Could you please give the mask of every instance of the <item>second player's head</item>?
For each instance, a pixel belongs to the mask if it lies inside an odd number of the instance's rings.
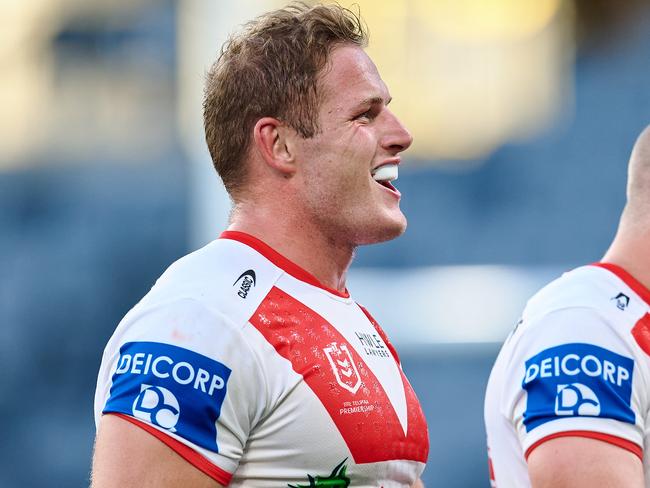
[[[627,202],[621,224],[635,232],[637,232],[642,229],[650,230],[650,125],[638,137],[634,146],[630,159],[628,169]]]

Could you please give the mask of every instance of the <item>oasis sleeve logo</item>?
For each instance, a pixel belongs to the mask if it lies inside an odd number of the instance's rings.
[[[198,353],[172,345],[152,342],[130,342],[122,345],[116,369],[113,375],[110,395],[103,412],[124,413],[174,433],[201,447],[218,452],[217,437],[217,420],[227,392],[227,383],[232,370],[222,364]]]
[[[597,417],[608,418],[635,424],[635,415],[630,406],[634,360],[592,344],[572,343],[549,348],[527,360],[525,364],[525,373],[521,388],[527,391],[527,403],[524,415],[524,423],[527,432],[545,423],[559,418],[576,417]]]

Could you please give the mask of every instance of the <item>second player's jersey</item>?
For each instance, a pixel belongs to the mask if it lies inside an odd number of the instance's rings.
[[[428,431],[419,403],[401,368],[396,353],[373,318],[347,295],[323,287],[310,275],[250,235],[227,231],[216,241],[173,264],[140,303],[125,316],[106,347],[98,380],[95,403],[96,423],[104,413],[118,415],[159,438],[189,462],[225,486],[269,488],[306,487],[409,487],[421,475],[428,452]]]
[[[650,407],[650,291],[621,268],[610,264],[599,263],[573,270],[545,287],[528,302],[521,320],[504,344],[491,373],[486,393],[485,416],[493,487],[505,488],[530,486],[526,460],[531,451],[547,440],[563,436],[580,436],[602,440],[631,451],[642,459],[646,476],[646,486],[650,486],[650,465],[645,447],[649,439],[648,411]]]

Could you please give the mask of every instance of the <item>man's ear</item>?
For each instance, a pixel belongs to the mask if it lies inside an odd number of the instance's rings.
[[[268,165],[286,177],[291,176],[296,172],[296,165],[291,138],[295,134],[291,129],[275,118],[269,117],[265,117],[258,120],[255,125],[253,131],[255,148]]]

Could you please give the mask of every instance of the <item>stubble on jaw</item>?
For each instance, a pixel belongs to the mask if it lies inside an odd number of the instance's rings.
[[[344,202],[336,202],[326,195],[315,195],[314,208],[321,209],[314,211],[313,216],[317,227],[328,242],[338,248],[347,248],[353,251],[358,246],[385,242],[397,238],[405,232],[407,225],[406,217],[402,214],[402,218],[398,220],[385,215],[380,210],[378,214],[375,206],[374,211],[378,215],[364,215],[363,208],[353,203],[349,205]]]
[[[309,220],[326,241],[338,248],[354,249],[359,246],[389,241],[403,234],[407,225],[406,218],[399,208],[389,209],[384,199],[386,195],[378,195],[375,181],[370,181],[370,161],[367,168],[363,168],[360,173],[340,174],[344,170],[328,163],[330,170],[337,173],[338,177],[334,178],[324,175],[320,167],[315,167],[304,183],[303,219]],[[362,173],[367,170],[368,176]],[[365,181],[364,185],[358,182]],[[348,161],[354,161],[353,157]],[[358,199],[363,197],[364,201]]]

